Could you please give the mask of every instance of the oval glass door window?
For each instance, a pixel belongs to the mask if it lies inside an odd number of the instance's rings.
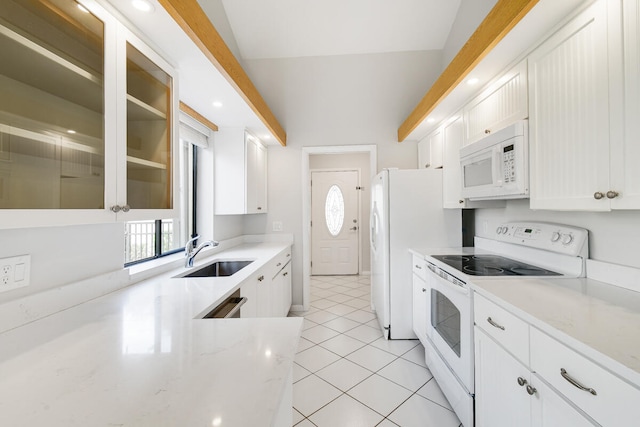
[[[345,213],[345,207],[343,194],[338,186],[334,184],[330,187],[326,197],[325,208],[325,219],[327,227],[331,235],[335,237],[339,234],[343,226]]]

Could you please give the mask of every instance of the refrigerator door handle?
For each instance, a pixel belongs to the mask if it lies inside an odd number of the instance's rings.
[[[376,211],[372,209],[370,221],[370,229],[371,227],[370,236],[370,242],[371,246],[374,251],[376,250],[376,243],[375,239],[376,233],[376,226],[377,216]]]

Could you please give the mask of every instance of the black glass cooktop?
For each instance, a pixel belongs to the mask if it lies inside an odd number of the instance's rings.
[[[559,276],[562,274],[500,256],[494,255],[433,255],[432,257],[441,261],[457,270],[469,275],[480,276]]]

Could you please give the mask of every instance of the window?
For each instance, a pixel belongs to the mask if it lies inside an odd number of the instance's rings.
[[[339,234],[342,229],[344,221],[345,210],[344,197],[339,187],[334,184],[330,188],[327,194],[325,205],[325,218],[327,227],[331,235],[335,237]]]
[[[127,222],[125,226],[125,266],[136,264],[171,254],[183,251],[187,240],[193,235],[197,234],[195,218],[196,206],[196,191],[197,156],[199,149],[208,148],[209,130],[181,112],[180,121],[180,141],[179,166],[176,177],[180,180],[180,192],[178,196],[179,210],[180,217],[145,221],[135,221]]]

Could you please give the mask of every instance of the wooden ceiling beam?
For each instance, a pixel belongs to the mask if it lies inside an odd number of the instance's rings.
[[[499,0],[493,8],[464,45],[418,104],[398,129],[398,141],[401,142],[409,136],[436,107],[475,67],[540,0]]]
[[[258,91],[255,87],[238,61],[228,47],[196,0],[159,0],[159,2],[216,68],[238,92],[282,146],[286,146],[286,133]]]
[[[187,104],[180,100],[179,105],[179,109],[183,112],[195,119],[210,129],[214,131],[218,131],[218,126],[214,123],[209,120]]]

